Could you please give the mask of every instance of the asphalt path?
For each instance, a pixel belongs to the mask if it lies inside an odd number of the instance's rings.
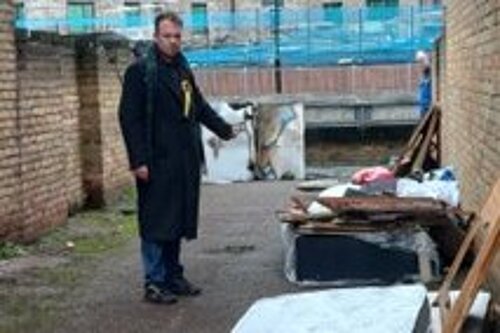
[[[184,298],[174,305],[152,305],[142,301],[142,272],[138,248],[138,240],[133,240],[123,248],[104,258],[90,280],[73,293],[71,300],[56,322],[53,332],[73,333],[103,332],[110,333],[141,332],[148,333],[159,332],[188,333],[208,332],[212,333],[229,332],[253,302],[261,298],[296,291],[296,287],[285,279],[283,271],[283,251],[279,224],[275,217],[275,211],[284,206],[294,186],[294,182],[258,182],[245,184],[207,185],[203,186],[200,213],[200,231],[198,239],[184,244],[183,257],[186,275],[190,280],[203,288],[203,294],[195,298]]]

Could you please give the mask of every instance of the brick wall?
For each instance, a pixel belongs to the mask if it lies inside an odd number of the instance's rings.
[[[112,54],[103,52],[102,47],[97,47],[95,36],[74,39],[58,37],[50,34],[35,34],[29,37],[21,36],[15,41],[9,24],[3,24],[12,13],[10,8],[0,7],[0,39],[2,43],[0,49],[0,163],[0,239],[8,238],[23,241],[31,241],[47,230],[66,221],[68,214],[87,203],[91,206],[100,206],[114,199],[120,190],[132,183],[117,118],[117,110],[121,87],[119,77],[129,60],[129,51],[119,45]]]
[[[78,54],[77,62],[79,91],[81,107],[79,115],[83,177],[83,181],[88,204],[95,207],[100,206],[114,199],[119,189],[131,183],[126,154],[122,139],[117,116],[118,105],[121,92],[121,86],[119,76],[123,75],[123,71],[129,60],[130,52],[124,47],[117,45],[106,46],[107,51],[101,47],[94,47],[99,43],[95,36],[78,41],[76,49]]]
[[[78,90],[80,106],[78,117],[81,139],[80,147],[82,168],[83,172],[82,177],[83,184],[86,195],[86,202],[96,206],[101,205],[103,201],[102,182],[102,163],[101,146],[102,140],[100,128],[99,100],[98,96],[99,90],[97,54],[95,47],[91,46],[93,40],[81,39],[76,42],[76,50],[77,58],[76,65],[78,85]]]
[[[20,219],[20,203],[18,196],[20,191],[19,172],[19,148],[17,100],[16,52],[12,24],[13,11],[12,2],[8,0],[0,2],[0,239],[15,232],[19,228],[18,223]]]
[[[498,1],[488,0],[482,2],[480,7],[466,0],[456,1],[450,2],[447,13],[446,68],[444,92],[443,137],[445,161],[456,167],[461,178],[462,195],[467,209],[477,209],[484,201],[489,188],[500,175],[500,84],[500,26],[498,22],[500,7]]]
[[[65,156],[64,167],[66,195],[70,211],[71,212],[80,207],[83,203],[85,196],[82,181],[82,175],[83,173],[81,159],[81,138],[79,116],[80,102],[77,83],[75,57],[75,51],[71,48],[63,48],[60,53],[61,95],[63,108],[62,113],[64,148]]]
[[[103,188],[105,201],[112,201],[123,187],[131,184],[132,180],[128,165],[128,161],[120,129],[117,110],[121,93],[121,85],[119,76],[123,75],[123,70],[127,65],[130,60],[130,51],[126,48],[117,46],[108,49],[107,53],[100,52],[98,61],[99,73],[99,112],[101,120],[100,129],[102,137],[102,145],[101,149],[102,159]]]
[[[443,105],[442,129],[444,161],[457,169],[459,177],[463,202],[466,209],[478,210],[484,202],[490,188],[500,176],[500,74],[500,26],[499,22],[500,12],[500,2],[493,0],[484,0],[479,3],[465,0],[447,1],[445,56],[445,83],[441,85]],[[500,300],[500,260],[498,256],[494,266],[492,288]]]
[[[80,156],[80,141],[78,115],[79,103],[75,69],[74,54],[71,49],[60,44],[32,39],[19,38],[16,42],[9,27],[2,26],[0,60],[0,135],[1,178],[0,195],[0,239],[14,239],[22,241],[31,241],[50,228],[65,222],[70,211],[82,205],[84,197],[81,179],[82,175]],[[5,7],[1,7],[0,17],[5,18]]]
[[[34,239],[40,232],[65,221],[68,207],[66,198],[65,179],[65,151],[63,111],[64,109],[61,86],[61,66],[58,52],[53,47],[40,45],[36,43],[23,43],[17,46],[19,50],[18,57],[19,107],[20,121],[19,126],[20,134],[20,157],[21,171],[20,175],[21,191],[20,195],[22,220],[22,234],[15,237],[24,240]]]

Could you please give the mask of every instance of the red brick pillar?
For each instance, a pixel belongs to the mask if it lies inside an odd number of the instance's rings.
[[[20,191],[19,176],[20,171],[19,164],[19,145],[20,143],[18,134],[19,116],[17,109],[17,85],[16,62],[16,51],[14,39],[14,30],[13,25],[14,9],[12,0],[3,0],[0,4],[0,239],[12,238],[20,230],[20,200],[19,195]]]
[[[128,61],[129,51],[126,45],[107,45],[97,38],[90,38],[78,40],[76,49],[77,57],[77,71],[80,106],[79,118],[81,143],[83,183],[87,198],[87,205],[91,207],[100,207],[113,200],[122,189],[132,183],[118,119],[118,106],[121,93],[121,85],[120,78]]]

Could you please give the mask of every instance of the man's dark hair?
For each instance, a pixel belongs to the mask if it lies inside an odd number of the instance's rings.
[[[155,21],[155,32],[158,32],[160,24],[165,20],[171,21],[172,22],[178,26],[182,28],[183,26],[183,22],[180,16],[176,13],[172,11],[168,11],[160,13],[156,16]]]

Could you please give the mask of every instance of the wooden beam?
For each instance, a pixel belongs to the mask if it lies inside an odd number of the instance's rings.
[[[497,254],[500,243],[500,218],[488,225],[487,235],[484,243],[462,286],[460,293],[456,301],[450,309],[449,314],[443,323],[443,333],[460,333],[461,328],[468,314],[478,292],[480,287],[485,280],[490,266]]]

